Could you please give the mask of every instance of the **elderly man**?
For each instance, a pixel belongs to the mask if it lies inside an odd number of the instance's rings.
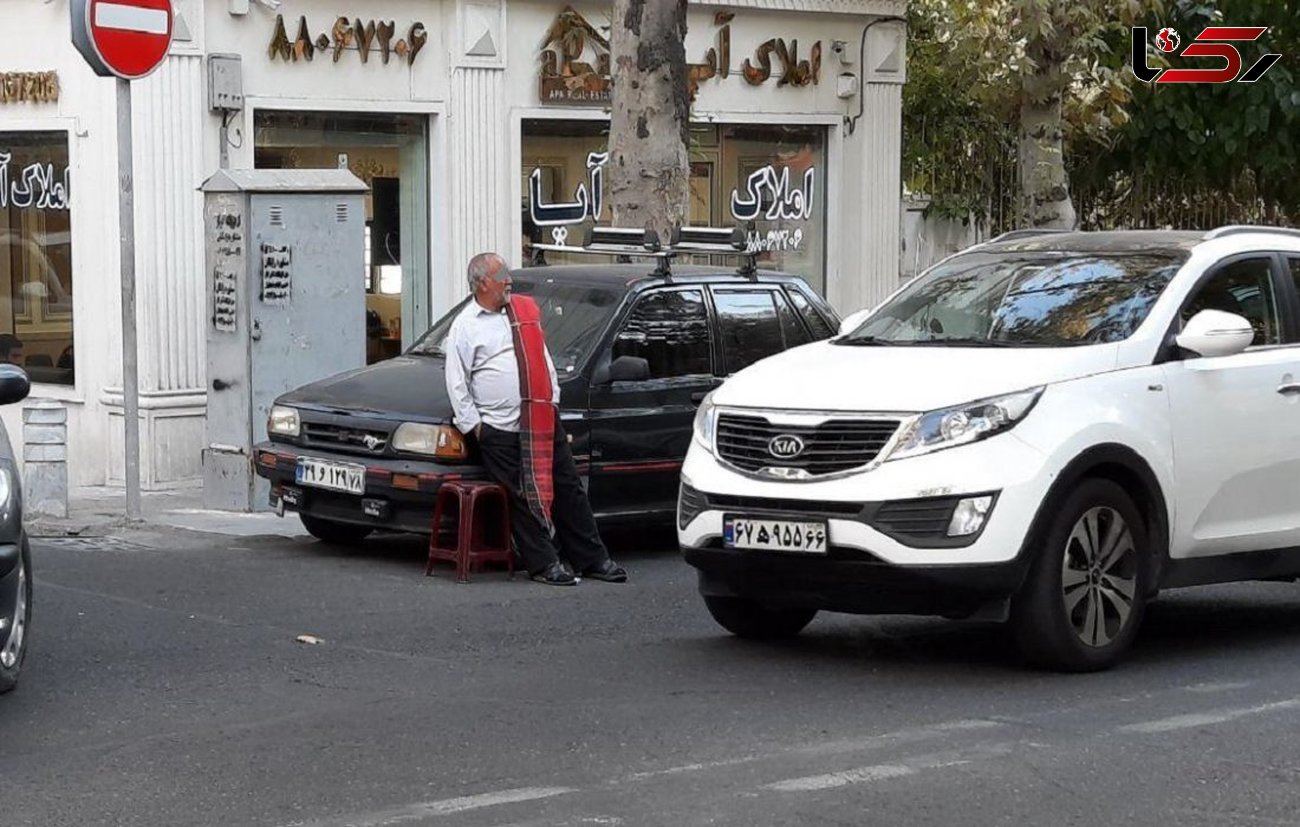
[[[494,253],[477,255],[469,264],[469,284],[474,298],[452,324],[446,344],[446,383],[454,410],[454,423],[462,432],[476,436],[487,474],[509,492],[512,532],[519,553],[533,580],[550,585],[575,585],[579,576],[610,582],[626,582],[628,573],[609,558],[579,477],[558,414],[559,392],[555,370],[542,336],[538,306],[530,297],[511,297],[511,278],[504,260]]]

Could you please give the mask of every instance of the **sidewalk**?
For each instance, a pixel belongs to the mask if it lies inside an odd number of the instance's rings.
[[[293,538],[309,536],[296,516],[277,517],[273,512],[244,513],[208,510],[203,507],[203,492],[201,486],[165,492],[147,492],[142,495],[143,521],[132,525],[126,519],[126,501],[124,488],[94,487],[75,489],[70,493],[68,518],[28,516],[25,523],[31,537],[88,537],[119,536],[131,532],[175,529],[210,534],[239,537],[276,536]]]

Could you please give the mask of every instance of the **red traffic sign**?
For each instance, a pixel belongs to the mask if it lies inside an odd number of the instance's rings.
[[[174,18],[171,0],[75,0],[71,3],[73,43],[95,72],[101,76],[114,76],[130,80],[142,78],[153,72],[167,56],[173,37]]]

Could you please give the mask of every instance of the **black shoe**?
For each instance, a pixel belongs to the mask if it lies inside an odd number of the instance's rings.
[[[556,561],[548,566],[545,570],[531,575],[532,580],[543,584],[557,586],[572,586],[577,585],[577,580],[573,574],[563,563]]]
[[[628,579],[628,574],[625,569],[607,558],[604,562],[583,571],[579,576],[613,583],[625,583]]]

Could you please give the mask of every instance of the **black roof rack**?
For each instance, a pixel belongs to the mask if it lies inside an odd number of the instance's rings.
[[[671,260],[682,254],[700,254],[738,256],[743,259],[737,270],[738,274],[757,281],[757,251],[750,251],[744,228],[721,228],[689,226],[675,229],[668,245],[663,245],[655,231],[629,228],[593,227],[588,229],[584,245],[580,247],[550,244],[533,244],[532,250],[582,254],[614,256],[626,263],[638,258],[651,258],[657,261],[656,275],[671,280]]]
[[[1254,233],[1281,234],[1293,237],[1300,237],[1300,229],[1249,225],[1225,225],[1209,231],[1204,234],[1203,239],[1208,240],[1241,234]]]

